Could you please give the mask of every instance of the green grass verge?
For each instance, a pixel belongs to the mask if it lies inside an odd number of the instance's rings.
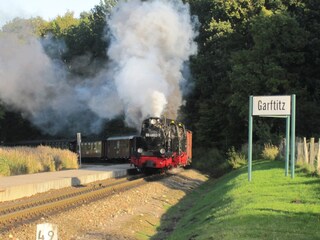
[[[156,236],[151,239],[258,239],[320,239],[320,178],[308,176],[297,169],[294,179],[284,176],[284,163],[277,161],[255,161],[253,167],[252,182],[248,183],[246,167],[230,172],[216,181],[210,180],[183,199],[178,205],[171,208],[161,221],[161,225]]]

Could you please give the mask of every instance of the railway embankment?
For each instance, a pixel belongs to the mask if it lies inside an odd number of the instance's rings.
[[[52,213],[43,212],[42,218],[20,224],[0,233],[0,239],[28,240],[34,239],[37,224],[48,223],[57,224],[59,239],[91,239],[95,240],[110,239],[116,240],[121,239],[173,239],[177,240],[192,239],[310,239],[320,239],[320,231],[318,227],[320,222],[320,179],[303,173],[300,169],[296,169],[296,174],[294,179],[284,176],[284,163],[275,161],[255,161],[253,167],[252,182],[248,182],[247,169],[246,167],[233,171],[216,180],[212,179],[194,170],[176,169],[171,176],[155,181],[151,181],[126,191],[116,192],[109,196],[93,202],[89,201],[71,209]]]
[[[184,197],[179,203],[168,210],[162,217],[158,232],[151,239],[271,239],[320,239],[320,178],[308,175],[300,169],[296,169],[296,173],[294,179],[284,176],[284,163],[277,161],[255,161],[253,167],[252,182],[248,182],[247,167],[233,171],[217,180],[210,180]]]
[[[174,169],[159,180],[146,181],[142,184],[124,191],[115,190],[111,195],[103,197],[99,200],[83,202],[79,205],[64,210],[60,210],[53,213],[45,210],[42,211],[42,217],[29,221],[24,221],[23,223],[15,224],[10,228],[0,231],[0,239],[25,240],[34,240],[38,224],[48,223],[55,224],[57,228],[58,239],[83,240],[101,240],[110,239],[114,240],[135,239],[149,239],[157,233],[157,229],[163,216],[168,210],[177,204],[188,193],[192,192],[207,180],[207,177],[198,172],[193,170]],[[52,197],[53,192],[48,192],[27,200],[35,200],[34,198]]]

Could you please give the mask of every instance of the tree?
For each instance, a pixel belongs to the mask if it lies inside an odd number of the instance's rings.
[[[86,76],[87,75],[93,75],[99,71],[104,66],[107,61],[107,56],[106,52],[109,42],[107,35],[107,17],[117,1],[113,0],[103,0],[89,12],[82,12],[79,24],[69,28],[64,38],[67,46],[68,50],[63,56],[70,69],[73,73]]]
[[[300,75],[301,69],[305,61],[304,54],[304,48],[306,44],[306,32],[301,28],[296,20],[285,12],[277,12],[272,14],[263,12],[253,20],[251,30],[253,41],[253,47],[250,49],[237,51],[232,54],[232,70],[229,75],[232,83],[231,88],[235,93],[230,98],[230,106],[234,107],[242,119],[247,119],[248,109],[248,96],[253,95],[289,95],[296,92],[298,99],[305,94],[300,81]],[[246,120],[242,120],[243,132],[239,135],[246,136]]]
[[[317,0],[269,0],[255,1],[189,0],[192,13],[198,15],[201,25],[198,38],[199,54],[191,59],[191,71],[195,81],[194,92],[188,97],[184,114],[194,132],[195,140],[207,146],[217,145],[233,145],[238,146],[247,141],[247,130],[248,96],[254,94],[264,95],[297,93],[297,134],[311,135],[320,132],[315,120],[320,114],[319,106],[320,92],[320,83],[319,52],[320,40],[319,19],[320,7]],[[266,131],[255,129],[255,133],[262,139],[272,139],[282,128],[282,122],[275,120],[264,120],[257,123],[260,128],[270,130],[271,134],[267,136]]]
[[[6,24],[2,27],[2,32],[5,33],[14,33],[21,34],[23,33],[32,34],[39,37],[42,36],[48,27],[48,22],[44,20],[40,17],[34,17],[36,18],[25,19],[19,18],[15,18]]]
[[[198,40],[199,52],[197,56],[192,59],[191,64],[192,74],[195,80],[195,90],[188,98],[186,110],[190,112],[188,119],[192,119],[194,124],[190,124],[194,130],[195,141],[201,142],[201,145],[212,146],[225,147],[230,144],[234,144],[239,142],[239,138],[234,138],[230,137],[230,128],[233,131],[237,130],[238,124],[230,126],[230,115],[228,115],[229,101],[229,97],[232,93],[230,88],[231,82],[228,74],[231,70],[231,52],[241,49],[247,48],[251,45],[252,40],[249,36],[250,19],[263,7],[263,1],[232,1],[213,0],[209,1],[189,1],[191,8],[193,14],[197,14],[201,23]],[[233,117],[231,119],[238,119],[239,117]],[[210,133],[208,133],[207,129],[210,129]]]
[[[70,11],[68,11],[62,16],[58,15],[55,19],[50,22],[48,27],[47,27],[46,31],[52,33],[54,37],[58,38],[62,38],[66,36],[70,28],[71,28],[78,25],[80,21],[76,18],[74,17],[74,13]]]

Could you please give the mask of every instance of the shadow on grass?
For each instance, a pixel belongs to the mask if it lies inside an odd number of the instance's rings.
[[[238,207],[229,193],[232,189],[236,189],[239,182],[233,180],[239,176],[246,181],[247,171],[247,167],[243,167],[235,172],[231,172],[216,180],[212,179],[190,192],[186,192],[185,197],[176,205],[171,207],[161,219],[160,225],[157,230],[157,234],[151,237],[152,240],[167,239],[234,239],[320,239],[320,232],[317,227],[320,221],[320,214],[316,211],[305,210],[293,211],[290,209],[283,209],[281,210],[265,207],[250,208],[246,214],[240,215],[238,209],[246,206],[242,201]],[[278,161],[255,161],[252,169],[261,171],[275,169],[284,169],[284,162]],[[306,178],[306,180],[298,182],[290,181],[283,184],[294,185],[299,185],[303,184],[310,185],[320,184],[320,178]],[[290,203],[297,205],[305,203],[298,200]],[[320,187],[316,187],[315,190],[320,192]],[[298,172],[297,175],[301,174],[306,175]],[[247,200],[250,202],[250,196]]]
[[[182,236],[184,238],[177,238],[176,235],[173,239],[179,240],[180,239],[215,239],[219,240],[226,239],[235,239],[239,240],[244,239],[252,239],[267,240],[274,239],[289,240],[293,239],[298,240],[320,239],[320,233],[318,229],[319,216],[310,215],[305,212],[294,215],[290,212],[286,214],[270,212],[259,212],[259,213],[240,217],[238,216],[229,216],[226,221],[212,220],[211,224],[204,224],[196,229],[197,235]],[[160,239],[167,239],[165,238],[157,238]]]
[[[233,188],[233,184],[229,184],[221,188],[224,184],[216,184],[222,182],[227,182],[235,176],[242,175],[244,170],[241,170],[231,176],[230,174],[227,174],[222,178],[216,180],[214,179],[209,179],[208,182],[204,183],[200,186],[192,191],[193,192],[187,191],[185,197],[181,199],[179,203],[169,209],[166,214],[162,216],[161,220],[160,225],[157,229],[158,233],[150,238],[150,239],[154,240],[159,239],[166,239],[174,230],[182,218],[187,218],[186,222],[188,225],[193,223],[197,223],[200,221],[204,223],[211,220],[211,215],[204,218],[202,217],[204,213],[208,212],[208,205],[203,205],[196,207],[194,201],[195,197],[203,201],[209,201],[214,204],[219,202],[219,207],[216,208],[216,211],[224,207],[229,204],[232,200],[225,197],[222,202],[221,199],[227,192]],[[217,192],[221,197],[214,199],[207,199],[208,195],[205,189],[212,185],[213,183],[216,187],[213,191]],[[192,215],[186,215],[186,214],[190,208],[194,208]],[[184,223],[181,227],[186,227]],[[215,193],[210,193],[211,195]]]
[[[276,160],[272,161],[260,160],[256,160],[254,161],[253,162],[253,170],[267,170],[279,168],[280,169],[285,169],[285,162],[283,161],[278,161]]]

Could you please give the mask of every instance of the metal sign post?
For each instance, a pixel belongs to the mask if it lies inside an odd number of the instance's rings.
[[[286,149],[285,172],[285,176],[287,176],[289,167],[290,139],[290,121],[291,123],[291,178],[294,178],[295,151],[295,119],[296,97],[294,93],[293,95],[289,96],[249,96],[249,111],[248,150],[248,181],[252,181],[252,143],[253,121],[253,116],[268,117],[275,117],[286,118]]]
[[[294,178],[295,170],[295,127],[296,109],[296,96],[294,93],[292,96],[291,102],[292,100],[291,121],[291,178]]]
[[[77,133],[77,144],[78,148],[79,160],[79,165],[81,169],[81,163],[82,165],[81,158],[81,133]]]
[[[285,176],[288,176],[289,163],[289,159],[290,143],[290,119],[291,119],[289,115],[286,119],[286,151],[285,168]]]
[[[252,179],[252,140],[253,122],[252,110],[253,108],[253,96],[250,96],[249,99],[249,131],[248,148],[248,181],[251,181]]]

